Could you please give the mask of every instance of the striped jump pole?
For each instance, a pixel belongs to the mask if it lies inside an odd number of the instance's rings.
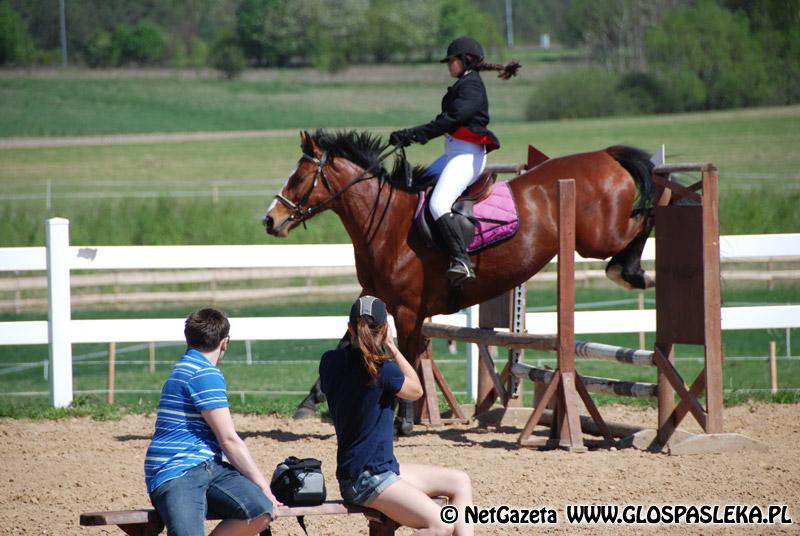
[[[658,398],[658,388],[657,384],[626,381],[609,378],[579,375],[587,391],[597,393],[638,398]],[[535,367],[522,363],[515,363],[511,369],[511,373],[517,377],[526,378],[549,385],[554,376],[554,371]]]

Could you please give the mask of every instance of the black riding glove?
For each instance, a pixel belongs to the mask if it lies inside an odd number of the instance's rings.
[[[389,137],[389,143],[396,146],[403,147],[409,146],[413,142],[411,130],[407,129],[401,129],[392,132]]]

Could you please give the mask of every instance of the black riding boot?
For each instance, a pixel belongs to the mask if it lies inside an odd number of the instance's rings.
[[[472,264],[466,251],[466,245],[456,226],[452,213],[447,213],[438,219],[436,222],[440,235],[450,254],[450,265],[447,271],[447,278],[455,285],[475,279],[475,275]]]

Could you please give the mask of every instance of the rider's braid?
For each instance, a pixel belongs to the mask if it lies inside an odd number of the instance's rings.
[[[492,64],[482,61],[472,68],[477,71],[500,71],[497,77],[503,80],[507,80],[517,75],[518,70],[520,69],[521,65],[518,61],[512,61],[504,65],[502,64]]]

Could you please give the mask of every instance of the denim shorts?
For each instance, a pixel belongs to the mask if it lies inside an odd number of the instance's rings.
[[[167,529],[169,536],[195,536],[204,534],[204,521],[207,515],[223,519],[253,519],[264,514],[272,514],[272,504],[261,489],[253,482],[227,463],[210,460],[191,469],[179,477],[167,481],[154,490],[150,495],[151,502],[158,512]]]
[[[375,474],[366,470],[353,480],[344,480],[339,483],[341,495],[344,501],[350,503],[363,506],[367,506],[373,502],[381,493],[400,478],[395,472],[391,471]]]

